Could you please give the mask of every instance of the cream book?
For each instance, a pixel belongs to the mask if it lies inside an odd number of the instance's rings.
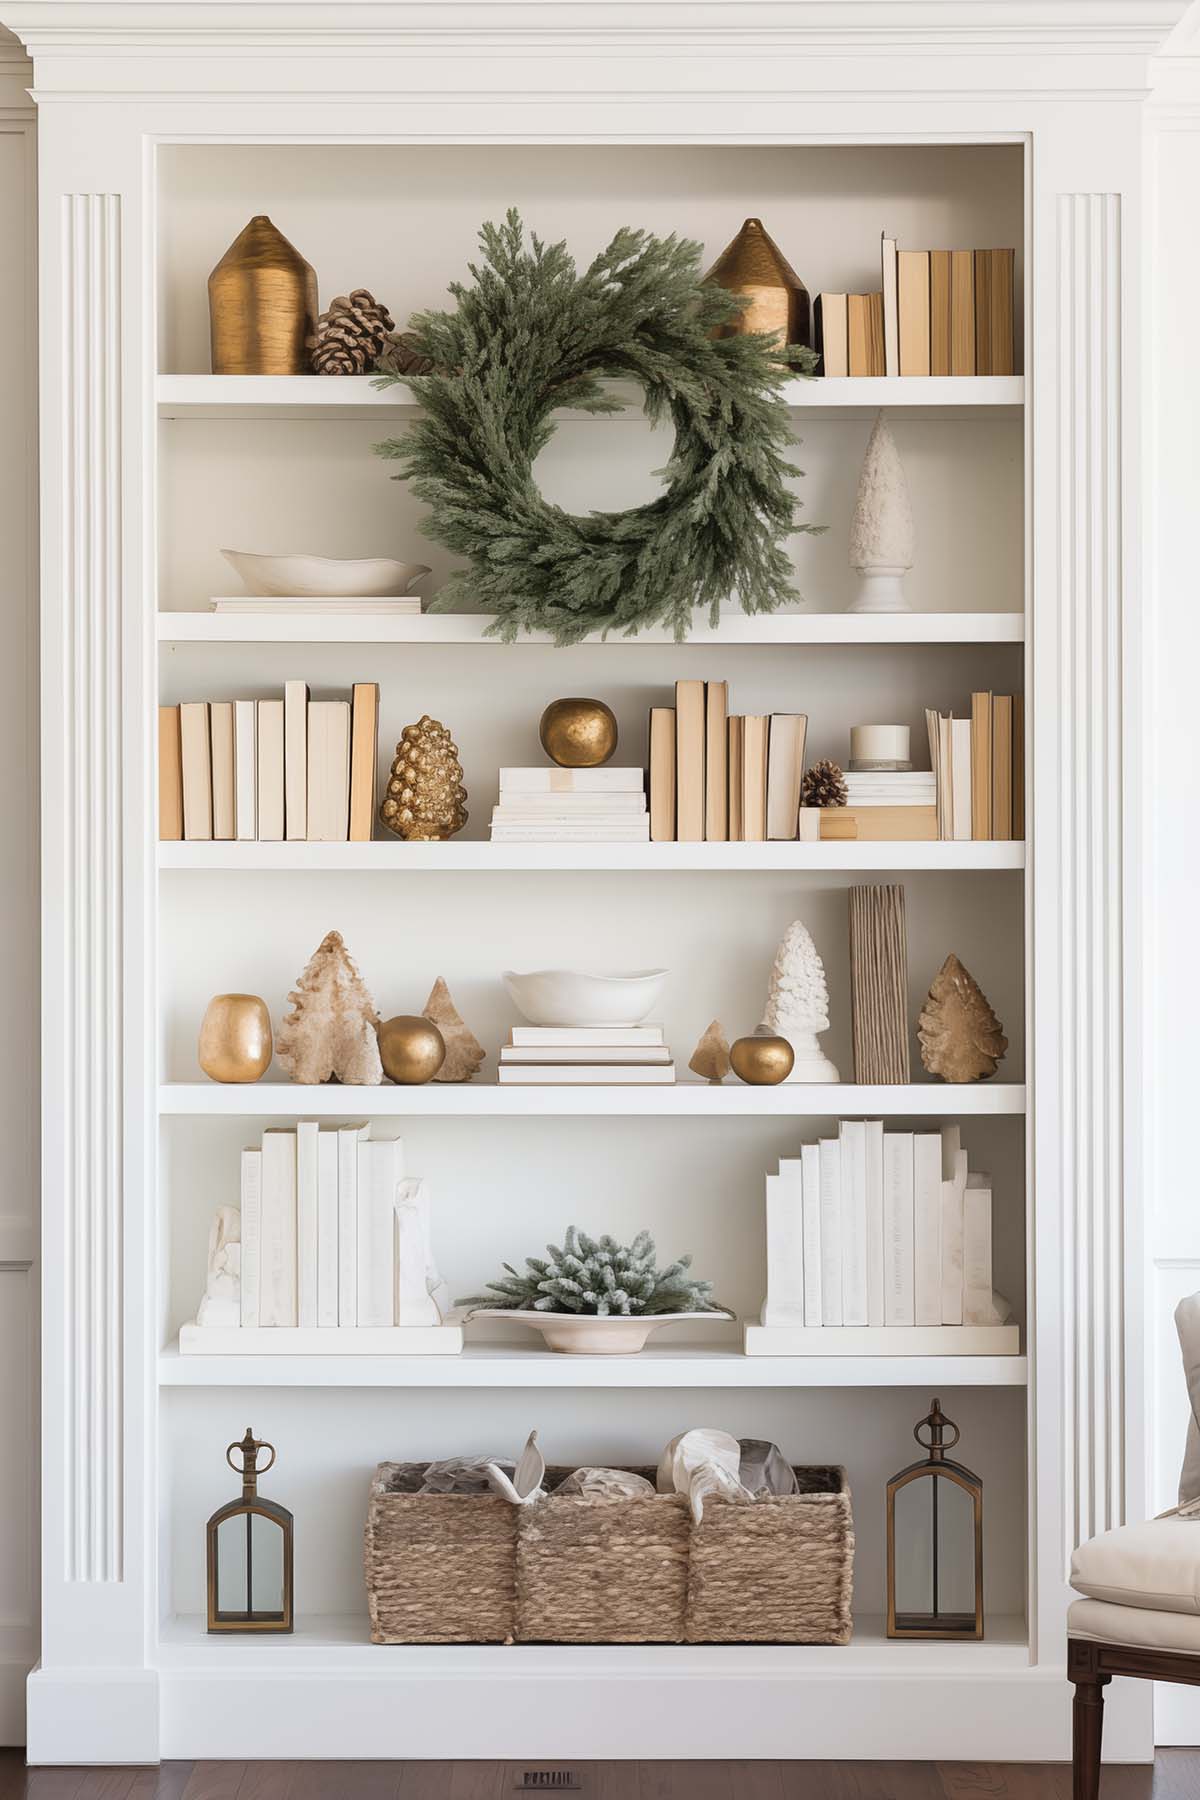
[[[930,372],[930,260],[928,251],[901,251],[898,255],[899,365],[900,376],[928,376]]]
[[[976,372],[976,333],[974,271],[974,254],[971,250],[960,251],[951,251],[951,373],[955,376],[973,376]]]
[[[527,1025],[513,1025],[510,1034],[512,1046],[524,1047],[565,1048],[595,1046],[617,1047],[662,1046],[665,1040],[663,1027],[658,1025],[631,1026],[565,1027],[542,1027]]]
[[[280,700],[261,700],[257,706],[257,832],[260,841],[281,841],[284,836],[284,702]]]
[[[309,841],[347,841],[349,827],[350,747],[350,704],[344,701],[311,701],[308,708],[307,837]]]
[[[676,837],[679,842],[702,842],[705,837],[705,740],[706,736],[705,683],[698,680],[681,680],[676,683]]]
[[[971,694],[971,747],[972,839],[986,840],[992,837],[992,695],[981,691]]]
[[[661,1064],[639,1063],[607,1064],[591,1062],[586,1064],[545,1063],[520,1065],[502,1062],[497,1072],[500,1085],[667,1085],[675,1082],[675,1070],[673,1062]]]
[[[705,836],[708,841],[728,841],[728,735],[727,726],[728,704],[728,683],[724,680],[706,682],[705,791]]]
[[[1012,695],[993,695],[992,710],[992,838],[1009,842],[1013,837],[1013,703]]]
[[[766,837],[771,840],[795,840],[798,830],[798,819],[803,777],[807,718],[805,714],[772,714],[769,721],[766,814]]]
[[[335,1129],[320,1130],[317,1142],[317,1210],[316,1229],[317,1251],[317,1327],[324,1329],[337,1328],[339,1321],[340,1306],[339,1293],[339,1132]]]
[[[307,839],[308,731],[308,685],[299,679],[285,682],[284,697],[284,751],[285,831],[287,840],[303,840]]]
[[[208,841],[212,839],[212,786],[209,711],[207,702],[184,702],[180,708],[183,834],[188,841]]]
[[[676,824],[676,716],[673,708],[651,708],[649,718],[649,746],[647,779],[650,838],[653,842],[674,841]]]
[[[236,837],[241,841],[253,841],[258,837],[257,818],[257,738],[256,703],[252,700],[238,700],[234,706],[235,817]]]
[[[767,803],[769,716],[745,715],[742,726],[742,742],[741,821],[743,842],[763,842],[767,835]]]
[[[669,1047],[662,1045],[631,1046],[627,1045],[607,1046],[591,1044],[587,1045],[563,1045],[552,1049],[544,1045],[509,1045],[500,1047],[501,1064],[552,1064],[557,1065],[594,1063],[635,1065],[666,1063],[672,1060]]]
[[[849,375],[847,294],[821,293],[816,298],[814,307],[815,345],[821,359],[820,374],[824,377],[845,377]]]
[[[744,716],[737,715],[728,717],[727,728],[728,842],[744,841],[743,802],[744,737]]]
[[[932,250],[930,256],[930,374],[934,376],[950,376],[953,372],[952,335],[952,273],[951,252],[944,250]]]
[[[896,238],[881,234],[882,313],[884,349],[884,373],[888,376],[900,375],[899,315],[898,300],[898,248]]]
[[[373,838],[378,745],[379,689],[377,683],[355,683],[352,690],[349,823],[349,841],[369,841]]]
[[[229,702],[212,702],[210,708],[210,731],[212,778],[212,828],[214,840],[229,841],[236,837],[236,790],[233,704]]]
[[[159,839],[165,841],[180,841],[183,837],[183,779],[180,716],[180,707],[176,706],[159,706],[158,774],[159,778]]]

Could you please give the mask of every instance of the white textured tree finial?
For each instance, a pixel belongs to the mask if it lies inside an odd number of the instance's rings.
[[[758,1034],[784,1037],[791,1044],[795,1060],[788,1082],[821,1083],[838,1082],[839,1074],[817,1044],[817,1034],[829,1028],[828,990],[823,966],[807,927],[798,919],[788,927],[777,952],[771,974],[766,1007]]]
[[[862,577],[859,593],[848,609],[853,612],[890,612],[910,610],[903,592],[903,574],[912,567],[915,555],[915,535],[912,511],[903,464],[883,410],[878,413],[861,467],[856,504],[849,536],[849,561]]]

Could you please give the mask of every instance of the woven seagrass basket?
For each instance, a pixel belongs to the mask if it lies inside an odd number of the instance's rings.
[[[553,1492],[570,1471],[559,1467],[546,1470],[547,1498],[521,1509],[493,1496],[418,1495],[426,1464],[381,1464],[371,1485],[365,1541],[365,1564],[372,1634],[375,1643],[460,1642],[761,1642],[842,1644],[849,1641],[854,1538],[850,1496],[844,1469],[797,1467],[800,1494],[748,1504],[709,1501],[699,1526],[693,1526],[686,1500],[675,1495],[597,1504]]]

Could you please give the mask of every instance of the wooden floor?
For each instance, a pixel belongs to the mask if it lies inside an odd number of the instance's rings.
[[[539,1772],[557,1765],[478,1762],[262,1762],[167,1762],[156,1768],[25,1768],[19,1752],[0,1751],[0,1800],[496,1800],[519,1793],[526,1767]],[[524,1791],[578,1791],[581,1800],[1070,1800],[1070,1770],[1062,1765],[841,1762],[665,1762],[580,1763],[573,1765],[580,1782],[579,1790],[537,1788]],[[1154,1768],[1112,1767],[1104,1771],[1101,1800],[1200,1800],[1200,1750],[1160,1750]]]

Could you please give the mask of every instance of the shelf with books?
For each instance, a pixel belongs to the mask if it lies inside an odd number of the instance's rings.
[[[745,873],[763,870],[793,872],[926,871],[1019,871],[1026,865],[1023,842],[989,841],[754,842],[493,844],[481,841],[417,842],[226,842],[163,841],[158,844],[158,868],[165,872],[394,873],[505,872]]]
[[[352,1356],[182,1355],[174,1343],[159,1354],[159,1387],[218,1388],[222,1387],[587,1388],[898,1388],[1025,1387],[1029,1375],[1025,1356],[918,1356],[838,1357],[746,1356],[739,1348],[656,1347],[625,1357],[570,1355],[512,1345],[474,1345],[455,1356]]]
[[[443,1117],[589,1116],[720,1118],[753,1117],[783,1118],[1024,1116],[1027,1091],[1022,1083],[948,1084],[929,1082],[892,1086],[782,1084],[771,1088],[731,1082],[717,1086],[691,1079],[664,1086],[499,1086],[494,1080],[364,1088],[335,1085],[307,1086],[271,1081],[248,1084],[201,1082],[165,1083],[158,1090],[159,1116],[315,1117],[378,1118],[398,1116]]]

